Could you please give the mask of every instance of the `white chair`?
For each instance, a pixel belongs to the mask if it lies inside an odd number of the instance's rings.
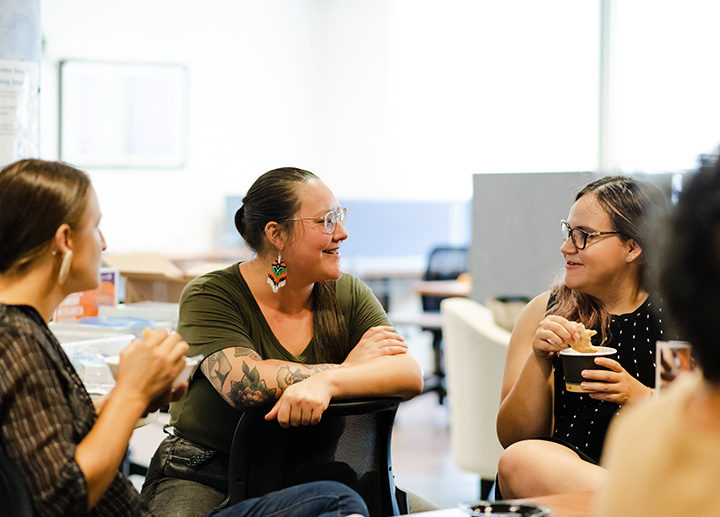
[[[473,300],[461,298],[449,298],[441,301],[441,313],[443,317],[443,334],[448,400],[450,413],[451,447],[455,462],[459,468],[479,474],[481,480],[480,497],[486,499],[496,475],[498,460],[503,450],[496,435],[496,418],[499,404],[504,365],[511,333],[494,323],[490,310]]]

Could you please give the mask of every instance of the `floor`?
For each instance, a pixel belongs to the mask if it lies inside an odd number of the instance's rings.
[[[396,483],[400,488],[409,491],[442,508],[456,507],[459,502],[479,500],[479,479],[477,475],[459,470],[454,463],[449,444],[449,431],[448,400],[441,406],[435,393],[427,393],[401,404],[395,420],[392,443],[392,459]],[[157,445],[163,438],[162,425],[167,422],[167,414],[161,414],[158,419],[136,430],[131,441],[131,454],[134,461],[141,464],[147,464]],[[411,351],[423,368],[429,368],[430,358],[429,336],[407,329],[403,334],[410,345]],[[133,476],[133,482],[139,487],[142,483],[142,476]]]
[[[449,439],[449,423],[447,404],[440,406],[434,393],[428,393],[407,402],[402,403],[397,415],[393,431],[392,452],[393,468],[397,485],[404,490],[409,491],[442,508],[456,507],[461,502],[473,501],[480,499],[479,477],[475,474],[462,471],[456,467],[451,453]]]

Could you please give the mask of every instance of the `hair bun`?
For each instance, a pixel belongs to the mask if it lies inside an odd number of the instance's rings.
[[[244,205],[242,205],[236,212],[234,219],[235,227],[242,236],[244,230],[245,224],[245,217]]]

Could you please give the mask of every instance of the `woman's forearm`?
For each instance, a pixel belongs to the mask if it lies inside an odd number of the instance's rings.
[[[222,349],[205,358],[201,364],[201,370],[222,397],[233,407],[240,410],[249,407],[275,402],[289,386],[306,379],[324,370],[340,368],[338,364],[304,364],[270,359],[264,360],[254,350],[244,347]]]
[[[86,437],[79,443],[76,449],[75,458],[86,480],[89,508],[94,507],[108,488],[115,476],[126,454],[129,441],[132,435],[136,422],[147,406],[147,402],[140,397],[119,392],[113,392],[104,403],[97,421]]]
[[[415,360],[409,354],[401,354],[384,356],[351,365],[323,364],[305,364],[276,360],[264,360],[253,350],[242,347],[217,351],[205,359],[201,365],[202,371],[225,400],[236,409],[265,404],[276,401],[288,387],[323,372],[323,378],[334,396],[345,398],[356,396],[398,396],[408,399],[422,391],[422,377],[420,369]]]
[[[343,398],[377,396],[397,396],[407,400],[419,394],[423,388],[423,382],[421,369],[413,357],[409,353],[377,357],[363,362],[324,372],[320,374],[327,379],[331,387],[333,398]]]

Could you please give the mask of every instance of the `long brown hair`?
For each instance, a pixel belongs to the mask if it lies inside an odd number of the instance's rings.
[[[638,284],[640,288],[647,290],[646,272],[647,268],[647,246],[648,241],[646,217],[649,213],[666,207],[666,201],[659,189],[651,184],[626,176],[606,176],[587,185],[575,196],[575,202],[587,194],[593,194],[608,215],[613,231],[620,232],[619,238],[625,241],[632,239],[636,241],[641,250]],[[551,292],[550,302],[547,313],[562,316],[571,321],[578,321],[584,324],[586,328],[598,329],[603,343],[607,337],[611,316],[608,310],[601,301],[592,296],[567,287],[561,278],[554,286]]]
[[[311,172],[296,168],[286,167],[269,171],[259,177],[248,190],[235,216],[235,225],[248,247],[257,253],[261,253],[267,244],[264,230],[268,222],[274,221],[283,226],[287,232],[291,232],[295,223],[292,219],[300,209],[302,202],[298,195],[298,185],[319,178]],[[345,320],[336,297],[336,286],[334,280],[315,283],[312,294],[313,312],[313,332],[316,345],[316,355],[320,362],[340,363],[346,358],[349,348],[349,334]]]
[[[74,228],[79,226],[86,208],[90,184],[88,176],[83,172],[63,163],[31,159],[25,159],[10,164],[0,171],[0,274],[11,275],[22,273],[38,258],[49,249],[56,231],[65,222]]]

